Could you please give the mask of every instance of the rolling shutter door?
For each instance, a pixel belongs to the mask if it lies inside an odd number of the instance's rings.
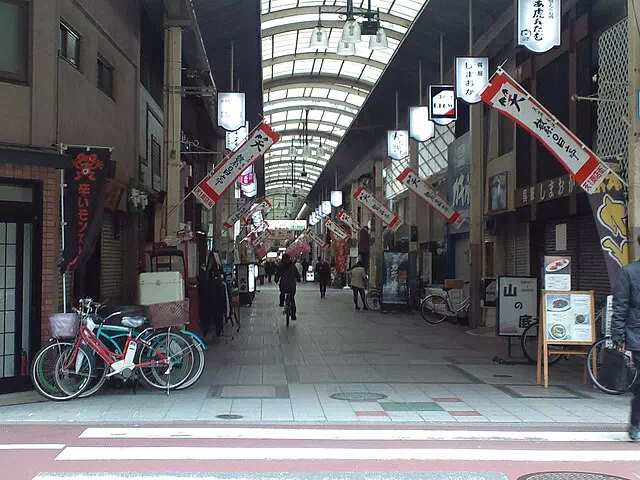
[[[610,292],[611,288],[609,280],[605,257],[600,245],[600,241],[593,215],[586,215],[577,219],[579,235],[578,240],[578,266],[579,270],[578,285],[578,289],[586,291],[590,290],[594,290],[596,303],[602,301]]]
[[[515,276],[530,276],[530,249],[529,224],[525,223],[516,223],[514,218],[511,218],[508,224],[507,233],[505,274]]]
[[[100,291],[102,300],[108,299],[112,302],[121,300],[122,296],[123,274],[123,247],[122,234],[117,227],[116,223],[119,219],[111,212],[105,211],[103,219],[101,242],[101,274]]]

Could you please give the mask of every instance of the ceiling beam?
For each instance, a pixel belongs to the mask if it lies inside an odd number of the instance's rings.
[[[311,7],[298,7],[262,14],[262,23],[287,17],[291,17],[303,15],[318,15],[318,6],[313,6]],[[385,22],[393,23],[408,28],[411,26],[411,21],[395,15],[384,12],[380,12],[380,19]],[[321,13],[327,14],[334,13],[346,13],[346,9],[333,6],[325,6],[327,5],[319,7],[321,8]]]
[[[310,52],[285,55],[263,60],[262,65],[263,67],[267,67],[291,61],[310,60],[335,60],[361,64],[375,67],[380,69],[384,69],[386,65],[382,62],[367,58],[367,57],[356,55],[345,57],[334,52],[330,52]]]
[[[340,142],[342,137],[329,132],[313,131],[314,132],[309,132],[309,136],[321,137],[322,138],[338,142]],[[305,132],[301,129],[296,130],[288,130],[279,132],[280,136],[284,136],[288,135],[297,136],[304,135]],[[331,148],[336,149],[332,146]]]
[[[356,115],[361,107],[358,105],[325,97],[309,96],[304,97],[292,97],[275,100],[271,100],[264,102],[264,113],[267,114],[272,112],[274,110],[269,110],[268,107],[275,106],[279,103],[292,102],[299,104],[298,108],[303,108],[308,106],[313,108],[314,104],[317,104],[321,102],[325,102],[344,107],[350,113]],[[315,108],[324,108],[319,106]]]
[[[284,33],[301,30],[313,30],[317,25],[317,21],[304,21],[302,22],[296,22],[272,27],[262,30],[262,39]],[[399,42],[404,36],[404,34],[389,28],[385,29],[386,36]],[[334,20],[330,21],[322,21],[323,26],[333,29],[342,29],[344,25],[343,21],[337,21]]]
[[[351,79],[337,77],[334,75],[293,75],[288,77],[275,79],[264,82],[263,87],[264,91],[276,91],[285,89],[304,88],[329,88],[333,90],[337,90],[345,93],[354,94],[366,98],[373,87],[372,83],[358,81]]]
[[[263,113],[266,115],[271,115],[279,113],[288,112],[294,110],[298,110],[302,109],[304,115],[304,111],[307,107],[311,111],[316,110],[325,111],[348,116],[354,118],[357,113],[345,111],[340,109],[329,107],[324,107],[318,106],[314,107],[308,106],[300,107],[302,106],[294,106],[290,107],[283,107]],[[317,122],[320,120],[309,119],[309,122]]]

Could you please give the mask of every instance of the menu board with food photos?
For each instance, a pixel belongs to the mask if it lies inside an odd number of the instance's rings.
[[[543,269],[544,287],[547,290],[562,291],[571,291],[571,257],[565,256],[545,256],[543,259]]]
[[[551,291],[543,290],[543,305],[544,339],[547,344],[554,345],[591,345],[596,339],[593,292],[559,291]]]

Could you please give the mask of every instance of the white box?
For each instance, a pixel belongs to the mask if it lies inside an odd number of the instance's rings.
[[[146,305],[169,302],[181,301],[185,299],[185,289],[184,280],[181,273],[177,271],[170,272],[159,272],[141,273],[139,276],[139,304]]]

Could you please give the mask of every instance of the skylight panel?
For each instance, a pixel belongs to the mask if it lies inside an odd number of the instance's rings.
[[[322,67],[320,73],[324,75],[329,74],[337,75],[341,68],[343,61],[337,60],[325,59],[322,63]]]
[[[311,72],[313,68],[314,60],[297,60],[295,63],[294,70],[294,74],[298,75],[307,74],[311,73]]]
[[[341,91],[335,90],[331,90],[329,93],[329,98],[331,98],[335,100],[344,101],[345,101],[347,97],[350,94]]]
[[[290,76],[293,72],[293,66],[294,62],[286,62],[274,65],[273,67],[273,77],[276,78],[283,76]]]
[[[375,83],[379,79],[382,74],[382,70],[378,68],[370,66],[366,66],[363,71],[362,74],[362,79],[370,82],[371,83]]]
[[[287,98],[291,98],[303,96],[304,88],[292,88],[287,90]]]

